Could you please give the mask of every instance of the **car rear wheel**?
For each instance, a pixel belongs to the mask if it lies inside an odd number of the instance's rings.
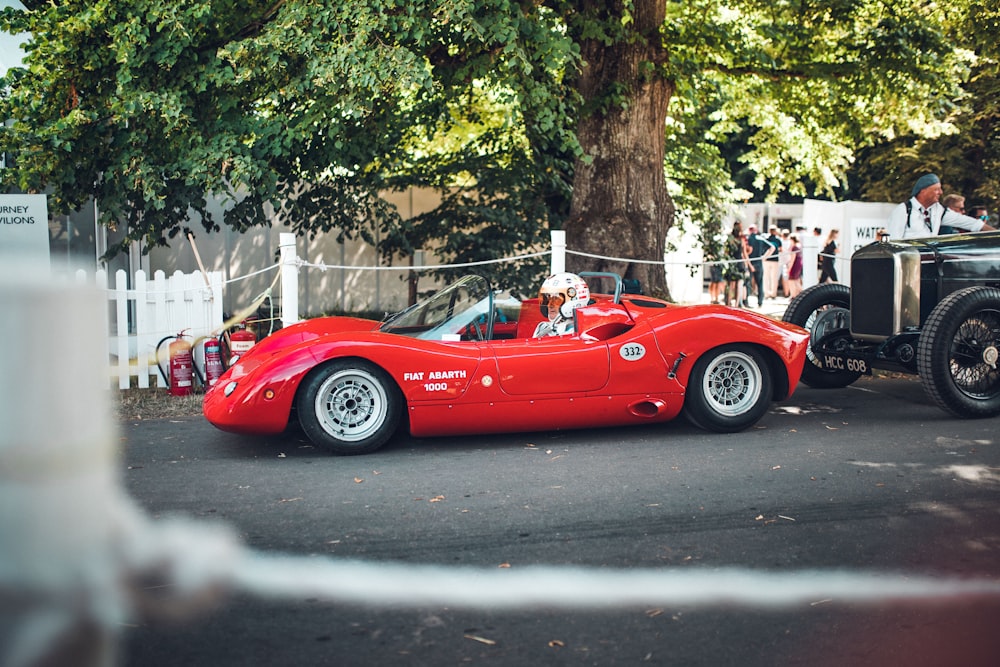
[[[991,417],[1000,414],[1000,368],[997,363],[1000,352],[1000,289],[989,287],[971,287],[950,294],[933,309],[923,328],[917,349],[917,366],[924,388],[941,408],[956,416],[966,418]]]
[[[695,363],[686,391],[684,411],[687,418],[698,427],[715,432],[737,432],[752,426],[767,412],[772,396],[772,380],[769,367],[760,352],[752,347],[743,345],[732,345],[718,348],[705,354]]]
[[[850,385],[860,377],[861,372],[846,370],[830,370],[823,368],[817,348],[820,344],[835,347],[839,344],[847,344],[851,341],[850,326],[850,287],[837,283],[827,283],[808,288],[791,300],[782,319],[807,329],[811,336],[806,360],[801,377],[802,382],[813,388],[841,388]]]
[[[357,359],[344,359],[331,362],[312,371],[304,381],[297,402],[299,420],[305,433],[313,443],[335,454],[350,455],[370,453],[384,445],[395,432],[402,413],[403,399],[391,378],[382,370],[373,364]]]

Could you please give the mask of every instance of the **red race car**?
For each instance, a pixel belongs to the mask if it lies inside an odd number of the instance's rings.
[[[572,333],[535,337],[537,326],[544,321],[542,300],[501,297],[482,276],[467,276],[384,322],[349,317],[325,317],[303,321],[268,336],[238,360],[205,395],[203,412],[210,423],[225,431],[267,434],[282,432],[295,414],[309,439],[335,454],[373,453],[391,438],[402,423],[414,437],[571,429],[665,422],[683,413],[695,425],[715,432],[736,432],[754,425],[767,411],[771,401],[789,398],[798,382],[806,356],[808,333],[802,328],[752,312],[713,305],[680,306],[646,296],[623,293],[619,275],[581,273],[583,277],[614,280],[614,294],[586,294],[588,300],[572,312]]]

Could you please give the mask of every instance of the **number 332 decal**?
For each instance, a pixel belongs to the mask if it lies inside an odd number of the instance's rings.
[[[622,358],[627,361],[637,361],[643,358],[646,352],[645,346],[637,343],[629,343],[620,348],[619,353]]]

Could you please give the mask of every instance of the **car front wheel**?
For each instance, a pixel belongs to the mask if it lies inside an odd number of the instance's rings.
[[[717,432],[737,432],[752,426],[767,412],[772,396],[772,380],[769,367],[760,352],[752,347],[744,345],[731,345],[717,348],[700,357],[693,368],[686,392],[684,410],[686,417],[695,425],[706,430]]]
[[[923,328],[917,349],[917,366],[924,388],[940,407],[953,415],[964,418],[992,417],[1000,414],[1000,368],[997,363],[1000,352],[1000,289],[989,287],[971,287],[950,294],[933,309]]]
[[[297,402],[299,420],[305,433],[313,443],[335,454],[350,455],[370,453],[384,445],[394,433],[399,423],[403,407],[403,400],[393,381],[383,370],[368,362],[356,359],[342,359],[331,362],[312,371],[304,381]]]

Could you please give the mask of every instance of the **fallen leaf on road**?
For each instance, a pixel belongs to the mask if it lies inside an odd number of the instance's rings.
[[[484,644],[492,646],[492,645],[496,645],[496,641],[478,636],[474,635],[464,635],[464,638],[478,642]]]
[[[443,495],[440,495],[430,498],[428,502],[433,503],[441,502],[445,500],[445,496]]]
[[[548,646],[554,648],[561,648],[565,647],[565,643],[563,641],[559,640],[552,640],[548,642]]]
[[[294,498],[283,498],[278,501],[281,503],[292,502],[304,500],[300,497],[296,497]]]
[[[354,481],[357,485],[358,484],[365,482],[363,478],[356,477],[355,476]]]
[[[503,569],[507,569],[511,568],[511,566],[509,562],[502,562],[498,567],[498,568]]]

